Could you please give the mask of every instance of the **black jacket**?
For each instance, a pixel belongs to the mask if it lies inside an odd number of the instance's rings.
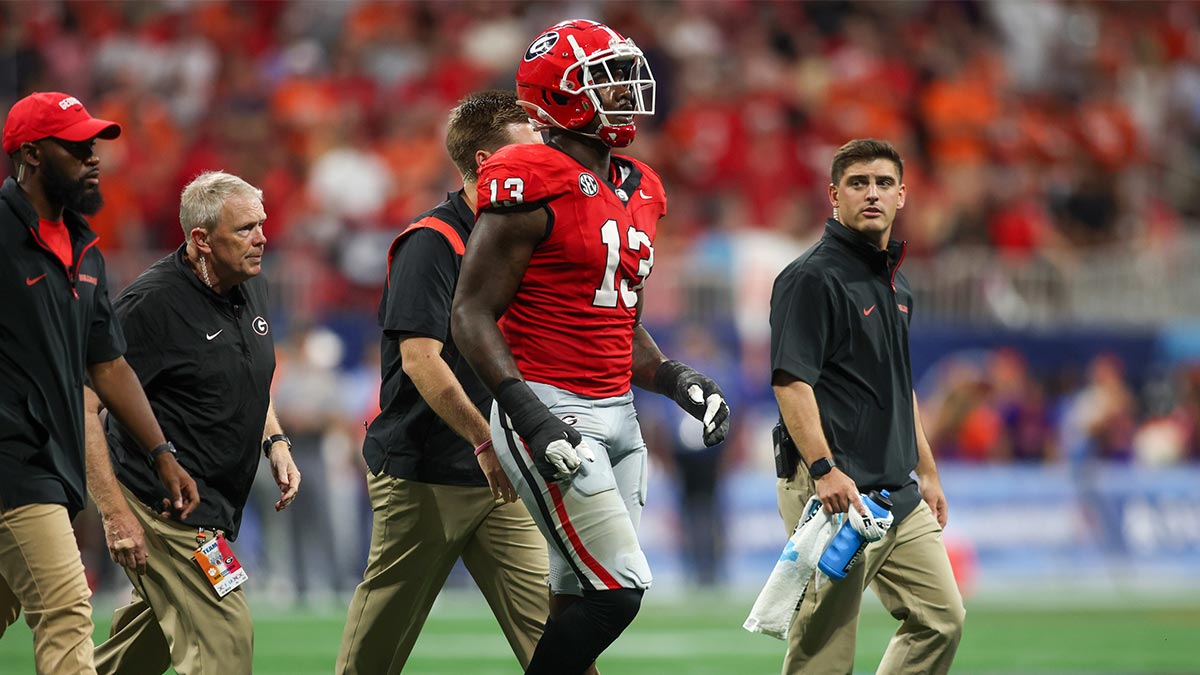
[[[486,420],[493,400],[457,348],[450,333],[451,303],[462,263],[466,241],[474,225],[474,216],[459,192],[418,218],[394,240],[389,252],[389,276],[380,304],[378,319],[383,332],[381,340],[381,367],[380,414],[369,424],[362,453],[373,474],[385,473],[403,479],[435,484],[482,487],[489,485],[473,454],[473,447],[450,428],[424,400],[411,379],[403,371],[399,345],[402,339],[415,336],[435,338],[443,343],[442,357]]]
[[[184,246],[155,263],[120,294],[114,305],[130,344],[126,358],[139,377],[160,426],[178,450],[177,459],[196,482],[202,502],[184,523],[225,531],[230,540],[236,539],[242,513],[261,455],[261,445],[275,364],[273,337],[268,319],[266,280],[259,276],[234,287],[228,296],[222,297],[203,285],[183,260]],[[165,491],[130,432],[110,416],[107,423],[108,442],[117,478],[147,505],[160,506]]]
[[[73,251],[73,266],[68,270],[41,239],[38,214],[14,179],[8,178],[0,189],[0,501],[5,509],[36,503],[64,504],[72,518],[86,504],[86,488],[83,396],[85,366],[113,360],[124,354],[125,343],[108,298],[105,264],[95,236],[81,215],[64,210],[64,222],[70,234]]]
[[[783,371],[813,387],[823,430],[837,464],[865,494],[870,489],[890,489],[897,523],[920,501],[912,473],[917,463],[912,377],[909,347],[909,325],[913,310],[913,296],[907,280],[899,271],[906,245],[892,240],[885,251],[835,220],[829,219],[824,237],[782,272],[775,281],[771,301],[771,372]]]

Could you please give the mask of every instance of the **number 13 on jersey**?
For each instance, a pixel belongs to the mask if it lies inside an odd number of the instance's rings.
[[[601,226],[601,240],[607,248],[606,267],[599,286],[594,293],[593,306],[617,308],[618,294],[625,307],[635,308],[638,297],[636,291],[642,287],[654,264],[654,250],[649,237],[645,233],[630,225],[626,233],[626,245],[630,251],[638,252],[644,248],[648,251],[648,256],[639,260],[635,282],[631,286],[629,278],[623,277],[617,280],[621,258],[621,235],[617,220],[609,219]]]
[[[524,196],[525,184],[523,179],[518,177],[511,177],[504,180],[503,189],[507,191],[508,195],[508,199],[500,199],[500,185],[498,179],[493,179],[489,181],[490,193],[490,200],[492,205],[497,207],[502,206],[512,206],[524,203]]]

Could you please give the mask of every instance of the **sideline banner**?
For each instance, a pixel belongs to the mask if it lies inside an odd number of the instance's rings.
[[[950,520],[944,537],[967,591],[1023,587],[1176,589],[1200,587],[1200,466],[1145,469],[1126,465],[1060,466],[980,466],[946,464],[939,466],[950,507]],[[787,537],[777,510],[774,475],[756,470],[727,475],[721,485],[726,550],[725,577],[734,586],[760,587],[770,572]],[[656,473],[642,525],[641,538],[658,582],[682,581],[683,567],[679,514],[675,512],[674,485]]]

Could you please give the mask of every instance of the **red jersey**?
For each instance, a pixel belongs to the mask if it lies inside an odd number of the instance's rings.
[[[556,386],[582,396],[597,398],[617,396],[630,390],[633,334],[637,294],[653,266],[653,244],[658,220],[666,213],[666,198],[659,175],[636,159],[613,155],[611,176],[600,177],[562,151],[547,145],[510,145],[491,156],[481,167],[478,189],[478,212],[544,207],[549,213],[549,233],[536,247],[512,303],[498,322],[524,379]]]

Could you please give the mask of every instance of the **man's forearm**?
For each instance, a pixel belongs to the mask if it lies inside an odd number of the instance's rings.
[[[405,366],[405,371],[413,382],[422,397],[430,407],[454,432],[474,445],[480,445],[490,437],[490,426],[465,392],[450,368],[439,356],[438,358],[422,359],[419,363]]]
[[[654,382],[658,368],[666,359],[653,339],[642,325],[638,325],[634,332],[632,350],[632,384],[642,389],[653,392],[657,392]]]
[[[444,345],[440,340],[423,337],[410,337],[401,341],[400,346],[403,371],[412,381],[418,392],[436,414],[456,433],[474,445],[478,445],[490,438],[490,426],[467,395],[454,373],[440,355]]]
[[[799,380],[793,380],[786,384],[775,384],[773,388],[785,425],[803,459],[805,468],[821,458],[833,457],[821,426],[819,409],[811,386]]]
[[[452,324],[456,342],[462,354],[466,357],[482,383],[494,395],[502,382],[511,379],[523,379],[509,346],[494,319],[473,310],[470,305],[461,306],[455,303]]]
[[[919,478],[925,476],[937,476],[937,470],[931,447],[924,430],[919,410],[916,394],[913,392],[913,406],[914,422],[918,455],[918,460],[916,471]]]
[[[263,441],[272,436],[285,434],[279,421],[273,405],[273,398],[269,403],[262,438]]]
[[[87,484],[89,493],[103,517],[122,508],[126,505],[111,465],[107,443],[98,415],[99,403],[93,391],[85,388],[85,453]]]
[[[140,445],[148,452],[166,441],[138,379],[136,374],[122,356],[112,361],[91,365],[88,369],[92,386],[111,414],[115,414],[120,421],[131,433]]]

